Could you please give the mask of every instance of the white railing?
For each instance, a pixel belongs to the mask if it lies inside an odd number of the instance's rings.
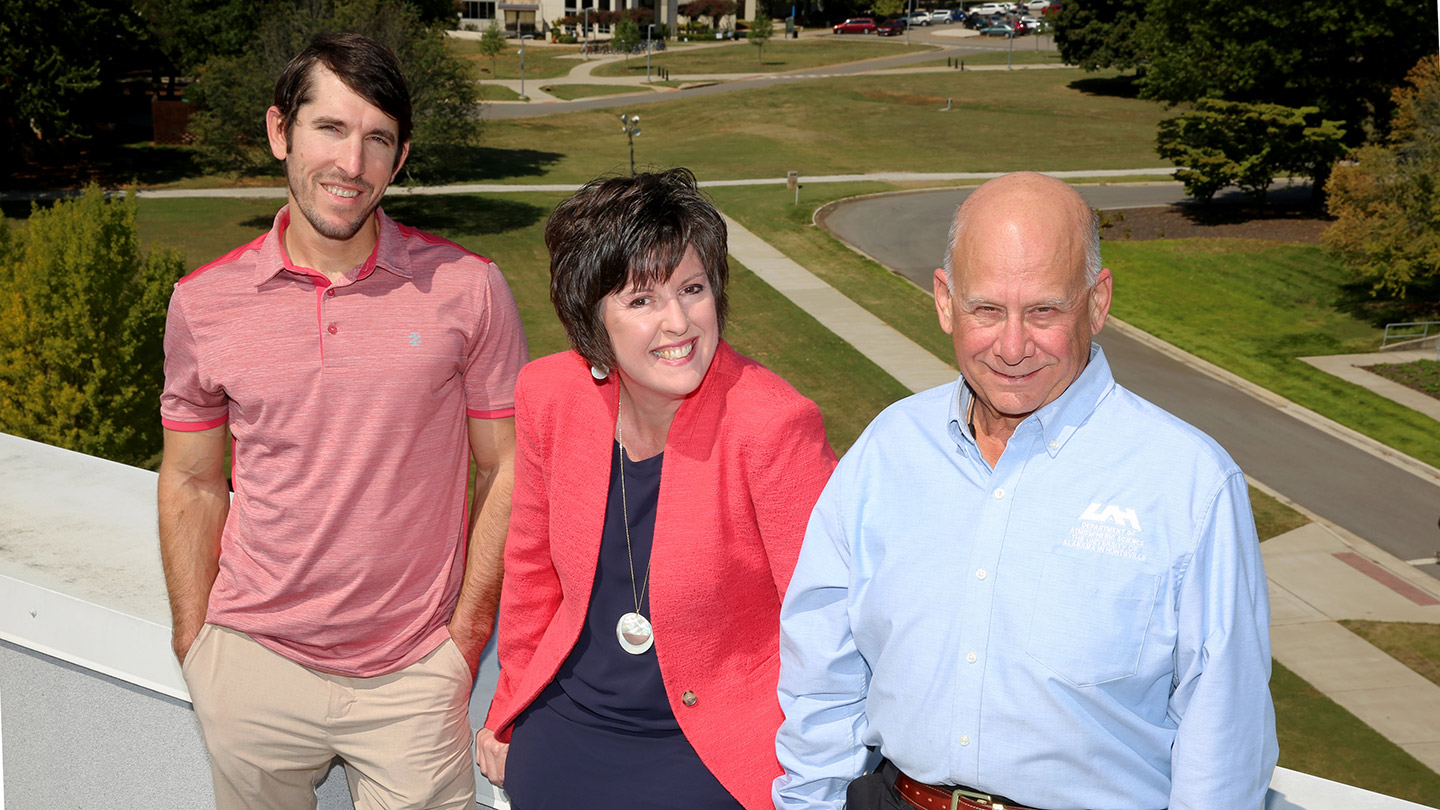
[[[0,701],[1,807],[99,806],[132,809],[212,806],[209,769],[181,674],[169,647],[169,619],[155,533],[155,474],[0,433]],[[1277,769],[1265,810],[1403,810],[1422,806],[1301,773]],[[471,712],[472,725],[481,723],[498,670],[488,658],[477,680]],[[334,770],[320,789],[320,808],[349,808],[343,773]],[[505,800],[477,774],[480,806],[505,808]]]

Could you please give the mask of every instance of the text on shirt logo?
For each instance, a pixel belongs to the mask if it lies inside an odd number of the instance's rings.
[[[420,346],[422,342],[421,334],[417,331],[415,332],[411,332],[408,337],[409,345],[414,346]]]
[[[1134,509],[1092,502],[1079,516],[1080,523],[1070,529],[1069,535],[1063,542],[1064,546],[1120,557],[1142,561],[1146,559],[1144,539],[1140,537],[1141,528],[1138,516]]]

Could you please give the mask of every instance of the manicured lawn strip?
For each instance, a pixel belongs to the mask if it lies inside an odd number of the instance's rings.
[[[1279,765],[1291,769],[1430,806],[1440,806],[1440,776],[1275,661],[1271,681],[1271,691],[1275,703],[1280,751]]]
[[[878,411],[907,393],[898,382],[732,259],[731,316],[726,335],[738,350],[768,365],[821,407],[831,443],[839,453],[845,451]],[[532,358],[563,350],[569,346],[549,301],[548,257],[543,244],[543,225],[551,210],[566,194],[526,194],[391,198],[384,209],[397,220],[451,240],[498,262],[514,294],[526,329]],[[142,239],[147,245],[159,241],[183,248],[190,268],[202,265],[267,231],[281,202],[266,200],[207,199],[203,200],[141,200],[139,218]]]
[[[1440,361],[1430,360],[1419,360],[1408,363],[1393,363],[1381,364],[1365,367],[1371,372],[1436,398],[1440,398]]]
[[[1249,496],[1259,539],[1263,541],[1311,523],[1306,516],[1260,490],[1250,485]]]
[[[906,47],[902,39],[890,41],[867,39],[820,39],[784,40],[776,37],[763,50],[763,63],[755,47],[742,40],[727,45],[686,50],[674,48],[652,54],[651,67],[665,67],[673,74],[743,74],[781,72],[835,65],[875,58],[934,50],[934,46],[916,44]],[[629,62],[621,60],[595,68],[594,76],[623,76],[644,75],[646,63],[642,54],[630,58]]]
[[[812,223],[813,212],[825,202],[897,188],[884,183],[857,183],[853,184],[814,184],[801,189],[801,205],[793,205],[793,195],[782,186],[728,187],[706,189],[722,210],[762,239],[927,350],[948,363],[955,363],[952,339],[939,328],[932,295],[849,248]],[[936,242],[937,261],[945,243],[942,235]]]
[[[1071,170],[1161,167],[1153,151],[1155,125],[1167,113],[1158,105],[1133,99],[1089,95],[1068,86],[1078,78],[1074,71],[952,72],[808,80],[748,91],[697,97],[680,94],[639,111],[645,136],[635,144],[638,166],[692,166],[702,180],[781,177],[791,169],[806,174],[862,173],[877,170],[939,172],[948,171]],[[541,150],[553,157],[539,176],[526,176],[537,182],[581,182],[628,163],[627,147],[611,109],[526,119],[486,121],[485,147],[503,152]],[[1054,120],[1064,120],[1066,126],[1048,130],[1042,156],[1032,150],[979,148],[978,144],[1005,144]],[[924,133],[925,149],[899,148],[895,137],[905,132]],[[951,98],[953,112],[939,112]]]
[[[452,53],[472,63],[475,78],[482,80],[489,79],[520,79],[520,44],[518,40],[507,40],[506,47],[495,59],[492,73],[492,63],[490,58],[480,54],[478,40],[447,38],[446,47]],[[525,52],[525,76],[526,80],[552,78],[566,75],[584,61],[578,58],[579,45],[545,45],[537,46],[527,41]]]
[[[1440,686],[1440,625],[1427,623],[1383,622],[1356,620],[1342,620],[1340,624],[1434,683]]]
[[[643,86],[570,84],[542,85],[542,91],[563,100],[568,100],[601,96],[625,94],[647,93],[653,92]]]
[[[1053,50],[1034,50],[1033,44],[1027,45],[1017,41],[1013,54],[1013,61],[1006,61],[1012,54],[1006,50],[999,50],[980,52],[966,52],[954,57],[963,62],[965,66],[984,65],[1032,65],[1036,64],[1065,65],[1057,52]],[[938,59],[934,61],[918,63],[907,67],[948,67],[947,60]]]
[[[478,86],[479,95],[482,101],[516,101],[520,100],[518,91],[501,85],[495,84],[479,83]]]
[[[1345,274],[1320,246],[1261,242],[1252,240],[1189,239],[1146,242],[1106,242],[1105,263],[1115,271],[1115,294],[1112,312],[1119,318],[1314,411],[1431,464],[1440,466],[1440,434],[1433,419],[1296,360],[1301,356],[1372,351],[1380,341],[1381,331],[1334,309]]]

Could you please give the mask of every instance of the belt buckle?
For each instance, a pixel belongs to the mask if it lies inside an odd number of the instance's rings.
[[[985,808],[993,808],[993,810],[1005,810],[1006,805],[995,801],[991,795],[967,790],[961,788],[957,788],[952,791],[951,798],[950,810],[957,810],[961,807],[959,803],[962,798],[966,799]]]

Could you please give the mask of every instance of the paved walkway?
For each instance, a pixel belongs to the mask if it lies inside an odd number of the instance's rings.
[[[1440,421],[1440,400],[1366,370],[1366,366],[1391,363],[1407,363],[1419,360],[1435,360],[1440,357],[1434,349],[1426,349],[1360,354],[1304,357],[1298,359],[1335,376],[1358,385]]]
[[[1440,582],[1362,539],[1320,520],[1262,544],[1272,600],[1272,643],[1274,658],[1434,771],[1440,772],[1440,688],[1338,624],[1341,619],[1440,623]],[[866,311],[727,216],[731,255],[915,392],[955,379],[955,370]],[[1183,355],[1183,351],[1171,345],[1170,352]]]

